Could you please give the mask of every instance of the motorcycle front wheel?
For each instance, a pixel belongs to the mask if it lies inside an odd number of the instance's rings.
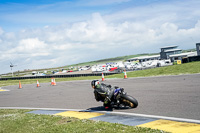
[[[127,95],[122,95],[121,98],[122,102],[126,105],[132,108],[136,108],[138,106],[138,102],[134,97]]]

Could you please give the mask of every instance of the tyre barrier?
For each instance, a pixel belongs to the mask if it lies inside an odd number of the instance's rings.
[[[13,80],[28,79],[32,79],[47,78],[60,78],[75,77],[80,77],[95,76],[102,76],[102,73],[91,73],[89,74],[73,74],[59,75],[52,75],[38,76],[34,76],[20,77],[16,77],[4,78],[0,78],[0,80]],[[117,73],[104,73],[105,77],[107,75],[119,74]]]

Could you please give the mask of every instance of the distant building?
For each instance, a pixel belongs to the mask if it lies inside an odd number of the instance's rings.
[[[151,56],[142,56],[133,58],[126,60],[129,62],[136,61],[143,62],[151,60],[159,60],[160,59],[160,55],[153,55]]]
[[[163,47],[161,48],[160,57],[161,61],[163,59],[169,59],[170,57],[170,55],[179,54],[183,53],[182,52],[182,50],[181,49],[177,49],[178,46],[166,46],[168,47]]]
[[[200,61],[200,43],[196,43],[196,55],[192,56],[188,56],[190,57],[184,59],[183,61],[186,62],[199,61]]]
[[[196,43],[197,56],[200,56],[200,43]]]
[[[188,58],[189,57],[196,56],[197,54],[197,52],[186,52],[188,53],[183,53],[179,54],[169,55],[169,57],[172,63],[173,62],[177,60],[181,60],[182,63],[183,61],[183,60]],[[185,62],[185,61],[184,60],[184,62]]]
[[[182,53],[182,50],[177,48],[179,47],[175,45],[173,46],[168,46],[160,48],[161,50],[160,55],[146,56],[142,56],[133,58],[126,60],[129,62],[136,61],[143,62],[151,60],[163,60],[170,59],[172,63],[173,62],[177,60],[181,60],[181,62],[185,63],[187,62],[200,60],[200,43],[196,43],[196,50],[197,51],[193,52]]]

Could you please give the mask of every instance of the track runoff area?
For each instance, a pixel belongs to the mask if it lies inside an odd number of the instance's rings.
[[[138,114],[132,113],[118,112],[100,111],[82,110],[76,109],[72,109],[44,108],[28,108],[22,107],[24,108],[14,107],[7,107],[1,108],[0,106],[0,109],[33,109],[35,110],[27,113],[50,115],[56,115],[66,117],[74,117],[80,119],[88,119],[96,121],[103,121],[113,123],[117,123],[132,126],[145,127],[147,128],[158,129],[169,132],[176,133],[188,133],[190,132],[195,133],[199,133],[200,129],[200,122],[199,120],[185,119],[172,117],[158,116],[152,115]]]
[[[134,126],[151,128],[154,129],[158,129],[170,132],[179,133],[185,133],[192,132],[196,133],[200,132],[200,120],[189,119],[173,117],[169,117],[157,115],[152,115],[142,114],[127,112],[119,111],[121,112],[111,111],[101,111],[86,109],[70,109],[50,108],[45,108],[15,107],[4,107],[0,104],[1,105],[0,109],[33,109],[35,110],[27,113],[31,113],[38,114],[57,115],[67,117],[75,117],[81,119],[87,119],[100,121],[104,121],[112,123],[118,123],[126,125]],[[4,89],[0,88],[0,95],[4,93],[10,93],[8,88]],[[187,81],[187,77],[183,79]],[[140,105],[140,99],[139,104],[138,108]],[[23,89],[24,88],[20,89],[23,90]]]

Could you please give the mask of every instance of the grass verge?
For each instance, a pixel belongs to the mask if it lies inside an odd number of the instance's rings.
[[[66,81],[81,80],[88,80],[99,79],[102,77],[100,76],[90,76],[88,77],[80,77],[64,78],[58,78],[54,79],[56,80],[56,82]],[[38,79],[39,83],[48,83],[48,81],[50,85],[51,81],[51,78],[41,78],[37,79],[24,79],[20,80],[21,84],[36,84]],[[19,80],[3,80],[1,81],[0,82],[0,87],[4,86],[15,85],[19,85]]]
[[[133,133],[163,133],[163,131],[150,129],[151,128],[143,128],[139,127],[122,125],[123,124],[110,123],[99,121],[86,120],[86,119],[81,120],[76,118],[66,117],[57,116],[53,115],[43,115],[31,114],[25,113],[30,111],[32,110],[25,110],[1,109],[0,112],[0,133],[56,133],[67,133],[65,132],[74,133],[92,133],[96,132],[107,133],[119,133],[123,132],[128,133],[132,132]]]
[[[153,76],[170,75],[174,75],[189,74],[200,73],[200,61],[196,62],[186,63],[185,64],[169,66],[156,68],[143,70],[136,71],[130,72],[127,73],[128,77],[128,78],[133,77],[148,77]],[[79,80],[87,80],[100,79],[103,77],[99,76],[89,76],[87,77],[81,77],[63,78],[56,78],[56,82],[66,81]],[[19,83],[19,81],[17,80],[8,80],[6,81],[0,81],[0,87],[4,86],[13,85],[18,85]],[[22,82],[20,83],[25,84],[36,84],[36,81],[37,79],[25,79],[20,81]],[[123,78],[124,76],[124,74],[122,72],[121,74],[117,74],[113,75],[105,76],[105,80],[107,78]],[[39,81],[40,83],[44,83],[51,82],[51,79],[45,78],[43,79],[38,79]]]
[[[174,75],[189,74],[200,73],[200,61],[196,62],[186,63],[185,64],[175,65],[163,67],[154,68],[150,69],[142,70],[130,72],[127,73],[128,77],[144,77],[157,76],[170,75]],[[118,74],[114,75],[107,76],[110,78],[114,78],[118,77],[117,78],[121,77],[122,78],[124,74]]]

